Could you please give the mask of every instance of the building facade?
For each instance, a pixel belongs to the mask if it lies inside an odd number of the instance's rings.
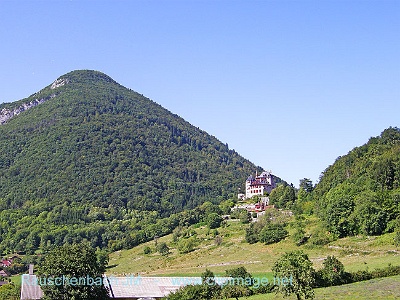
[[[262,172],[259,176],[256,172],[256,178],[251,175],[247,178],[245,185],[245,196],[246,198],[250,198],[254,196],[264,196],[265,194],[269,194],[276,186],[274,178],[274,175],[270,172],[272,171],[264,171],[266,172]]]

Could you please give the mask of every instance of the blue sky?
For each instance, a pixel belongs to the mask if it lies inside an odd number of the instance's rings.
[[[274,173],[297,186],[300,178],[309,177],[316,183],[322,171],[339,156],[368,141],[369,137],[378,135],[388,126],[399,126],[400,98],[400,1],[215,1],[207,0],[169,1],[15,1],[1,0],[0,5],[0,102],[12,102],[31,95],[67,72],[78,69],[92,69],[104,72],[120,83],[148,97],[219,139],[256,164]]]

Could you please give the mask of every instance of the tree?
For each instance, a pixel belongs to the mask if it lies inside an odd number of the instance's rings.
[[[202,280],[202,284],[205,296],[204,300],[205,299],[213,299],[219,297],[221,290],[220,286],[216,283],[214,273],[208,269],[207,269],[203,272],[201,276]]]
[[[245,267],[241,266],[241,267],[225,270],[226,275],[227,277],[231,277],[235,279],[241,278],[242,279],[246,279],[248,280],[250,284],[247,285],[251,285],[253,278],[251,274],[247,271]]]
[[[305,191],[309,193],[312,192],[313,188],[312,180],[311,180],[308,178],[302,178],[304,179],[300,179],[299,187]]]
[[[201,285],[195,284],[197,285],[187,285],[180,288],[176,291],[175,292],[171,292],[166,298],[168,300],[204,300],[209,299],[211,298],[207,298],[207,286],[205,285]]]
[[[240,211],[239,218],[241,222],[241,223],[245,224],[250,223],[251,219],[251,214],[246,210],[244,209]]]
[[[269,195],[270,203],[274,205],[275,205],[280,208],[287,208],[291,207],[296,199],[295,191],[294,187],[293,187],[289,185],[281,184],[276,188],[272,190],[270,196]]]
[[[349,184],[341,184],[334,188],[329,191],[326,195],[325,215],[324,216],[328,229],[332,232],[340,237],[344,237],[354,232],[354,226],[349,217],[353,214],[355,204],[353,199],[356,192],[356,186]]]
[[[144,254],[151,254],[152,251],[150,247],[148,246],[146,246],[143,251]]]
[[[394,241],[393,241],[395,246],[397,247],[400,246],[400,216],[396,219],[395,223],[395,227],[394,232],[395,232]]]
[[[191,237],[186,239],[182,239],[178,242],[177,247],[180,253],[184,254],[193,251],[197,243],[197,241],[196,237]]]
[[[164,256],[169,254],[170,249],[169,248],[165,242],[164,242],[157,245],[157,249],[160,254]]]
[[[288,233],[283,224],[275,223],[268,222],[260,232],[259,236],[259,240],[264,243],[267,244],[276,243],[283,239],[287,236]]]
[[[10,284],[6,284],[0,287],[0,300],[19,300],[20,298],[20,286],[13,283],[8,283]]]
[[[172,300],[202,300],[219,299],[221,290],[220,286],[216,283],[213,272],[207,269],[201,276],[202,280],[202,284],[187,285],[182,287],[176,291],[169,294],[165,299]]]
[[[302,251],[298,250],[297,251],[287,252],[280,257],[275,263],[272,269],[274,273],[274,279],[277,291],[281,293],[285,296],[295,294],[298,300],[303,299],[314,299],[314,292],[312,287],[314,284],[314,277],[315,271],[312,266],[312,262],[309,260],[308,255]]]
[[[217,213],[212,213],[208,215],[206,219],[207,225],[208,225],[210,229],[214,229],[220,227],[220,225],[223,220]]]
[[[297,220],[294,224],[294,226],[293,226],[295,230],[292,236],[293,241],[295,242],[297,246],[299,246],[305,243],[306,243],[309,238],[309,235],[307,238],[305,235],[306,232],[305,231],[303,222],[299,220]]]
[[[221,292],[221,297],[223,297],[225,299],[234,298],[237,300],[240,298],[238,297],[246,297],[252,295],[252,292],[248,286],[242,285],[227,285],[225,286],[224,286]]]
[[[334,256],[329,256],[324,260],[323,264],[323,268],[317,272],[317,275],[318,279],[322,281],[321,285],[325,286],[329,286],[338,285],[343,283],[345,273],[343,264]]]
[[[253,244],[258,242],[259,240],[259,229],[254,225],[258,223],[251,223],[249,227],[246,228],[245,240],[250,244]]]
[[[102,275],[105,271],[106,264],[103,258],[99,260],[94,249],[89,244],[83,243],[84,244],[67,245],[57,247],[48,253],[39,269],[39,283],[44,293],[44,299],[53,300],[58,300],[79,299],[86,300],[109,299],[108,292],[103,283],[103,279]]]

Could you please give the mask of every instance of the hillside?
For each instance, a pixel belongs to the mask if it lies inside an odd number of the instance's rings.
[[[215,230],[210,230],[205,226],[193,225],[187,230],[192,238],[196,239],[194,250],[188,253],[181,253],[178,248],[181,240],[186,240],[184,236],[176,239],[174,233],[158,239],[157,244],[165,242],[170,248],[170,254],[163,256],[157,250],[155,241],[151,241],[127,250],[117,251],[110,254],[109,268],[106,273],[117,275],[138,273],[144,276],[199,276],[206,268],[221,276],[225,275],[225,270],[244,266],[252,275],[272,277],[272,268],[275,262],[283,253],[300,249],[306,252],[313,263],[315,269],[320,269],[325,258],[332,255],[338,258],[344,265],[346,270],[352,272],[360,270],[371,270],[385,267],[389,264],[398,265],[400,248],[393,245],[393,232],[375,237],[366,237],[360,236],[342,238],[324,245],[315,245],[307,244],[298,246],[292,238],[296,230],[293,216],[288,224],[289,236],[280,242],[267,245],[261,242],[250,244],[245,240],[245,231],[249,224],[243,224],[237,220],[228,220],[227,225]],[[306,218],[306,226],[311,231],[318,227],[320,222],[315,216]],[[152,252],[146,253],[146,248],[150,248]],[[216,231],[221,239],[217,241]]]
[[[340,237],[359,234],[376,235],[400,229],[400,184],[400,129],[390,127],[382,132],[380,136],[371,138],[365,145],[355,148],[346,155],[340,157],[324,171],[311,196],[315,204],[315,211],[324,221],[330,231]]]
[[[260,169],[214,137],[194,126],[140,94],[122,86],[106,75],[96,71],[72,71],[62,76],[45,88],[25,99],[15,102],[0,105],[0,191],[0,252],[29,251],[67,242],[91,241],[94,246],[119,248],[137,243],[128,240],[132,239],[132,232],[141,230],[145,224],[157,225],[161,218],[169,218],[171,229],[180,217],[176,214],[184,210],[192,209],[206,201],[217,203],[234,195],[250,173]],[[154,229],[152,235],[165,234],[158,229]],[[141,239],[150,239],[151,235]]]

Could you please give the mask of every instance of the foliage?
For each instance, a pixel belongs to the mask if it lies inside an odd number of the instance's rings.
[[[234,219],[238,219],[244,224],[248,224],[251,220],[251,214],[245,209],[241,208],[239,209],[235,209],[231,214],[231,218]]]
[[[59,300],[64,299],[109,299],[108,293],[103,284],[103,280],[102,276],[105,271],[106,264],[103,260],[98,258],[94,249],[87,243],[82,244],[68,245],[57,247],[47,254],[44,261],[40,267],[39,272],[39,283],[44,293],[44,299],[55,299]]]
[[[210,229],[214,229],[220,227],[222,221],[223,221],[222,217],[217,214],[218,213],[212,213],[207,216],[207,225],[208,225]]]
[[[233,196],[243,184],[243,179],[257,167],[217,139],[173,114],[147,98],[118,84],[105,74],[93,71],[75,71],[59,77],[67,83],[54,89],[49,86],[31,96],[16,103],[1,104],[0,108],[12,108],[37,99],[47,99],[47,101],[16,116],[0,127],[0,252],[24,252],[32,255],[37,249],[45,251],[51,246],[88,241],[92,246],[117,250],[130,247],[172,231],[177,222],[184,226],[192,224],[195,219],[214,208],[207,207],[197,211],[197,216],[187,212],[172,221],[171,216],[185,210],[189,211],[208,201],[218,208],[212,212],[220,214],[219,203]]]
[[[163,242],[157,245],[157,250],[160,254],[164,256],[169,254],[170,253],[170,249],[165,242]]]
[[[278,242],[283,239],[287,236],[288,232],[285,228],[287,220],[287,218],[281,211],[271,209],[266,211],[264,215],[261,219],[256,222],[251,223],[246,229],[245,238],[247,242],[251,244],[255,243],[259,241],[268,244],[274,243]]]
[[[177,248],[181,254],[189,253],[190,252],[194,250],[196,245],[197,245],[197,241],[196,237],[193,236],[186,239],[181,239],[178,243]]]
[[[20,286],[13,283],[9,283],[11,284],[7,284],[0,287],[0,300],[19,300],[20,298]]]
[[[279,208],[291,208],[294,203],[296,199],[296,191],[294,187],[293,186],[282,183],[272,190],[270,196],[269,195],[270,203],[271,204],[272,204]]]
[[[297,251],[287,252],[280,257],[275,263],[272,269],[274,273],[274,277],[280,279],[281,281],[277,286],[277,291],[286,296],[293,294],[297,295],[297,299],[305,298],[303,299],[310,299],[314,298],[314,292],[312,287],[314,284],[314,274],[315,272],[312,266],[312,263],[309,259],[307,254],[299,250]],[[282,284],[282,279],[289,279],[289,283],[283,283]]]
[[[246,279],[250,279],[251,282],[253,279],[252,275],[247,271],[245,267],[242,266],[240,267],[226,270],[225,273],[227,277],[238,278]]]
[[[221,289],[219,285],[215,282],[214,273],[207,269],[202,275],[202,284],[192,285],[187,285],[182,287],[178,290],[169,294],[165,299],[168,300],[206,300],[217,299],[220,297]]]
[[[390,229],[390,225],[400,214],[400,128],[390,127],[382,132],[380,136],[372,138],[365,145],[355,148],[346,155],[338,158],[333,165],[329,166],[322,174],[319,182],[311,193],[314,203],[315,212],[320,216],[332,233],[340,237],[359,234],[370,235],[378,235]]]
[[[240,298],[238,297],[244,297],[251,296],[253,293],[251,289],[248,286],[244,285],[227,285],[223,287],[221,293],[221,297],[225,299],[234,298],[237,300]]]
[[[305,243],[309,238],[309,236],[306,237],[305,234],[306,234],[304,220],[304,218],[301,214],[300,216],[296,216],[296,220],[295,221],[292,225],[293,226],[295,230],[291,237],[292,237],[293,241],[299,246]]]
[[[323,263],[323,268],[317,272],[316,277],[318,282],[317,284],[319,287],[324,286],[330,286],[339,285],[345,282],[345,273],[343,264],[334,256],[328,256]]]
[[[264,227],[259,234],[259,238],[260,242],[262,242],[266,244],[270,244],[278,242],[286,237],[288,233],[289,232],[285,229],[283,224],[268,222]]]

